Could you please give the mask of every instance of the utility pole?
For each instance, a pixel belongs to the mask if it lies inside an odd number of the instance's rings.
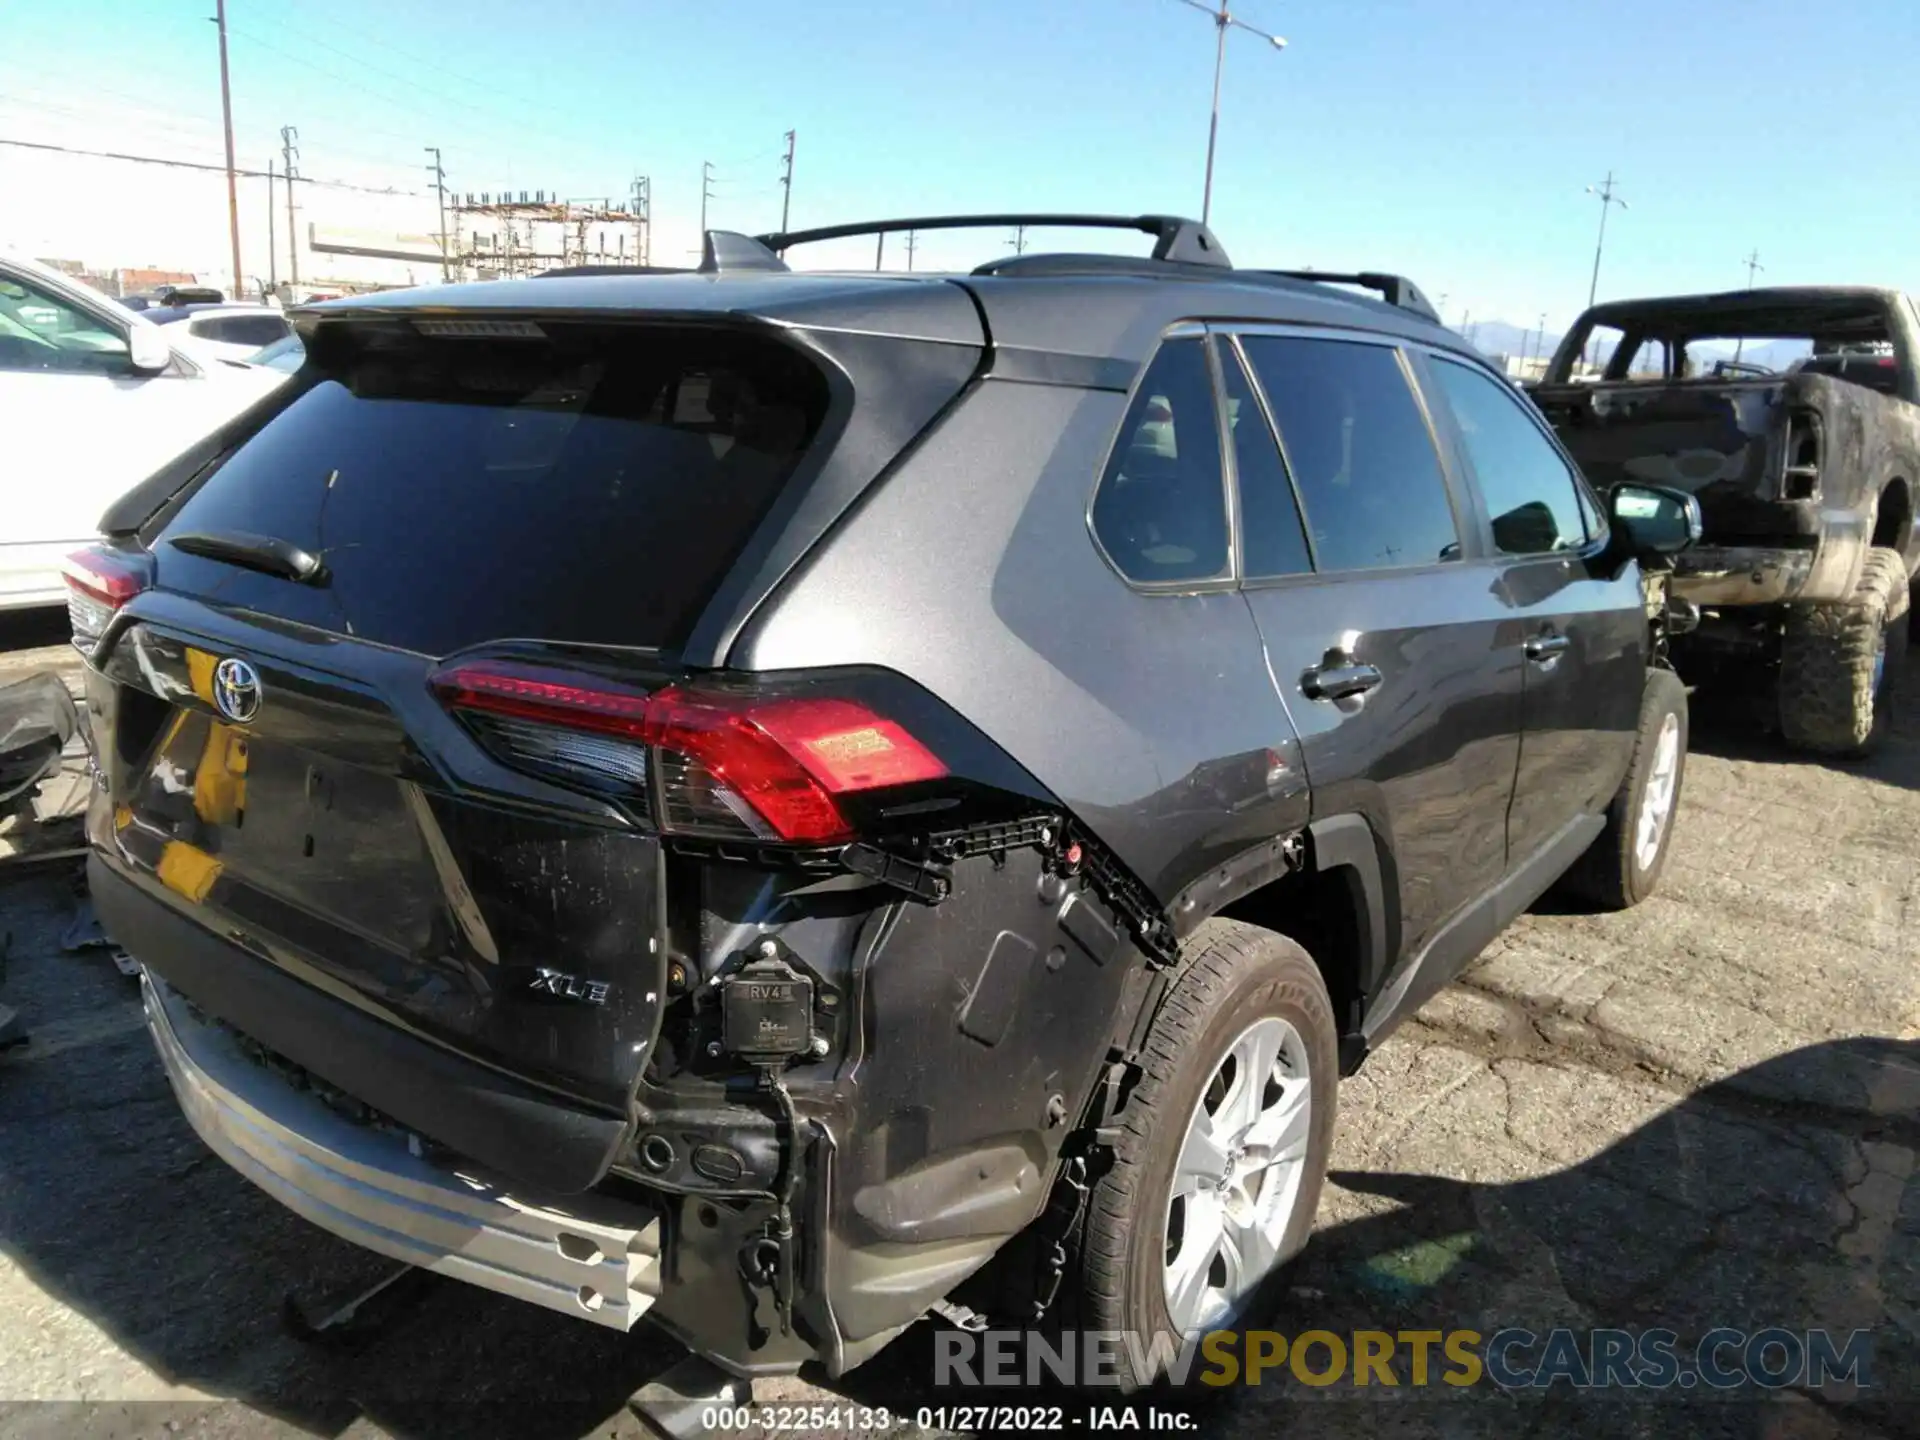
[[[876,238],[876,256],[874,268],[877,273],[882,267],[886,232],[884,230],[879,232]]]
[[[1766,269],[1758,260],[1757,247],[1744,261],[1747,271],[1747,289],[1753,289],[1755,273]],[[1736,354],[1734,358],[1736,363],[1740,360],[1743,352],[1744,336],[1736,340]]]
[[[910,229],[907,233],[906,245],[907,257],[907,269],[910,273],[914,268],[914,258],[917,245],[917,232]]]
[[[781,223],[781,230],[784,234],[788,228],[796,142],[796,131],[790,129],[784,136],[786,143],[783,171],[781,182],[783,193]]]
[[[700,214],[700,229],[703,246],[707,228],[708,205],[712,197],[713,173],[713,166],[711,162],[703,162],[703,181]]]
[[[439,213],[439,237],[441,257],[442,280],[446,283],[450,278],[448,240],[446,224],[446,198],[445,175],[440,147],[424,147],[424,152],[433,156],[433,164],[425,168],[433,178],[438,197]]]
[[[1624,210],[1628,208],[1628,203],[1616,195],[1614,174],[1610,170],[1600,186],[1588,185],[1585,189],[1587,193],[1597,196],[1601,202],[1601,214],[1592,275],[1588,305],[1591,309],[1597,295],[1597,281],[1600,268],[1608,212],[1612,206],[1617,205]]]
[[[225,146],[226,175],[229,204],[231,259],[233,274],[233,298],[239,299],[244,283],[241,266],[235,156],[229,74],[225,0],[217,0],[215,22],[218,27],[221,92]]]
[[[1265,40],[1276,50],[1284,49],[1287,43],[1284,38],[1265,32],[1240,20],[1230,12],[1228,0],[1219,0],[1217,5],[1202,4],[1200,0],[1180,0],[1185,4],[1210,18],[1215,25],[1217,33],[1215,66],[1203,195],[1202,224],[1209,221],[1211,192],[1217,136],[1221,87],[1226,38],[1229,27],[1243,29]]]
[[[650,265],[650,235],[651,231],[650,202],[650,176],[636,176],[633,182],[631,208],[636,217],[636,263],[643,266]]]
[[[269,156],[267,176],[269,263],[269,291],[277,291],[277,246],[275,232],[277,198],[275,194],[275,159]]]
[[[1013,234],[1008,242],[1013,246],[1016,256],[1023,254],[1026,247],[1026,226],[1022,224],[1016,226]]]
[[[290,255],[290,286],[298,286],[298,245],[295,224],[294,179],[296,179],[297,131],[294,126],[283,126],[281,132],[283,144],[283,172],[287,189],[287,219]]]

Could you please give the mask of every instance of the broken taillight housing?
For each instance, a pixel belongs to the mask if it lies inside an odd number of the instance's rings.
[[[430,680],[437,695],[499,760],[558,778],[652,798],[661,828],[674,833],[814,845],[843,843],[856,834],[840,797],[944,778],[948,766],[898,722],[853,699],[815,695],[760,695],[677,684],[645,692],[604,679],[506,662],[480,661],[448,666]]]
[[[104,545],[91,545],[68,556],[63,564],[63,577],[68,588],[68,611],[74,646],[84,652],[91,653],[117,610],[151,584],[150,560],[143,553],[117,550]]]

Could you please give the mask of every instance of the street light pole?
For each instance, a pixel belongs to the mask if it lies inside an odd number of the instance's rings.
[[[1610,170],[1600,186],[1587,185],[1584,192],[1597,196],[1601,202],[1601,213],[1589,295],[1588,309],[1592,309],[1597,293],[1597,282],[1600,269],[1608,211],[1616,204],[1625,211],[1629,204],[1615,194],[1615,178]],[[1583,361],[1588,353],[1597,354],[1597,347],[1583,347]]]
[[[781,230],[783,234],[789,227],[791,191],[797,135],[797,131],[790,130],[784,134],[786,146],[781,184],[783,192],[781,218]]]
[[[1228,0],[1218,0],[1217,6],[1204,4],[1199,0],[1180,0],[1184,4],[1208,16],[1216,26],[1217,33],[1215,70],[1214,74],[1203,194],[1202,223],[1207,223],[1210,217],[1210,205],[1217,137],[1226,37],[1229,27],[1242,29],[1265,40],[1276,49],[1285,49],[1286,39],[1261,30],[1239,19],[1230,12]]]
[[[1608,212],[1612,206],[1617,205],[1624,210],[1628,208],[1628,203],[1615,194],[1615,178],[1610,170],[1600,186],[1587,185],[1585,192],[1600,198],[1602,207],[1591,281],[1588,305],[1590,309],[1595,301]]]
[[[1754,279],[1756,271],[1763,271],[1766,267],[1758,261],[1757,247],[1743,262],[1747,269],[1747,289],[1754,289]],[[1735,362],[1739,362],[1743,353],[1744,337],[1737,338]]]

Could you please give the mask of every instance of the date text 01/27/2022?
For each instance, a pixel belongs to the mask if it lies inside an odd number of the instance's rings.
[[[913,1429],[920,1432],[1020,1433],[1130,1431],[1189,1432],[1197,1428],[1196,1418],[1184,1410],[1126,1405],[1092,1405],[1083,1413],[1071,1413],[1065,1406],[961,1405],[918,1408],[910,1418]],[[845,1405],[782,1405],[774,1406],[712,1406],[702,1412],[701,1427],[706,1434],[742,1433],[887,1433],[910,1420],[906,1414],[895,1415],[886,1408]]]

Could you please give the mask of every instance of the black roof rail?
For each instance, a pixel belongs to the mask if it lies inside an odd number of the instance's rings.
[[[1377,292],[1386,303],[1412,312],[1435,323],[1442,323],[1439,313],[1414,283],[1405,277],[1379,272],[1338,273],[1307,270],[1261,270],[1253,273],[1283,278],[1330,284],[1354,285]]]
[[[792,246],[848,237],[926,230],[1012,226],[1132,230],[1155,236],[1152,259],[1231,269],[1231,261],[1213,233],[1202,223],[1181,217],[1162,215],[1121,216],[1096,214],[1012,212],[1008,213],[932,216],[863,222],[760,235],[757,242],[778,255]]]

